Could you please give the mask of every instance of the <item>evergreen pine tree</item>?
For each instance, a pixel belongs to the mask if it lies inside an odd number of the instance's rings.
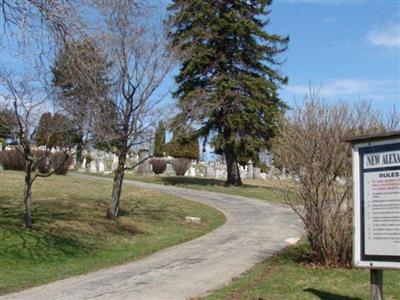
[[[164,156],[164,152],[166,152],[165,145],[165,139],[166,129],[163,123],[164,122],[160,122],[155,132],[154,149],[154,156],[158,157],[162,157]]]
[[[181,56],[182,64],[176,80],[178,87],[174,94],[179,100],[180,115],[178,115],[176,122],[196,121],[198,126],[197,135],[210,138],[216,154],[224,154],[227,164],[228,184],[240,185],[241,181],[237,164],[239,156],[253,157],[267,147],[267,143],[277,130],[277,121],[286,106],[279,96],[277,91],[280,85],[287,83],[287,77],[283,76],[274,68],[281,63],[278,56],[286,50],[289,38],[267,33],[264,29],[268,22],[269,6],[273,0],[174,0],[169,7],[170,15],[169,21],[172,27],[170,35],[171,45]]]
[[[46,145],[51,148],[55,146],[55,137],[52,125],[53,125],[53,120],[52,116],[50,112],[46,112],[41,115],[37,128],[36,127],[35,140],[36,144],[40,146],[44,146]]]
[[[71,121],[65,116],[56,112],[53,116],[50,112],[46,112],[41,115],[37,128],[36,127],[35,140],[36,144],[41,146],[45,146],[49,148],[60,147],[66,147],[78,143],[80,140],[77,130],[73,125]]]
[[[82,161],[83,137],[87,132],[95,111],[100,107],[104,107],[107,101],[107,95],[109,91],[110,85],[108,77],[109,70],[111,65],[107,61],[104,55],[91,39],[86,39],[67,44],[58,52],[52,67],[53,85],[58,93],[57,102],[67,113],[77,127],[81,141],[77,143],[77,151],[76,155],[77,165],[79,167]],[[97,122],[100,116],[96,116]]]
[[[195,131],[191,128],[185,132],[175,131],[172,139],[168,145],[168,150],[169,148],[168,154],[176,158],[186,158],[192,160],[199,160],[199,141],[197,136],[193,132]]]

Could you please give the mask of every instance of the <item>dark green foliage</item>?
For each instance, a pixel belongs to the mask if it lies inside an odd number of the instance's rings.
[[[85,117],[85,111],[93,100],[97,98],[104,98],[108,90],[108,80],[107,76],[110,65],[91,39],[87,39],[71,44],[67,44],[65,48],[61,49],[57,56],[52,69],[53,77],[53,85],[58,88],[61,93],[60,100],[61,104],[77,116]]]
[[[0,112],[0,138],[4,139],[9,138],[11,137],[12,133],[12,129],[15,127],[16,123],[15,116],[11,110],[5,109],[1,109]]]
[[[86,162],[85,168],[87,168],[91,165],[90,164],[93,160],[93,158],[88,154],[85,156]]]
[[[96,128],[91,133],[95,142],[95,148],[100,150],[107,151],[115,151],[124,147],[122,142],[121,144],[123,134],[119,133],[120,128],[118,125],[118,109],[115,103],[111,100],[103,100],[98,103],[96,110],[97,114],[95,119],[93,121],[93,128]]]
[[[257,157],[260,151],[268,147],[268,143],[277,130],[277,121],[286,107],[277,92],[280,85],[287,83],[287,77],[281,75],[274,67],[281,63],[277,57],[287,49],[288,38],[263,31],[268,23],[268,10],[271,0],[210,0],[206,1],[190,0],[175,0],[169,8],[171,15],[169,20],[173,26],[170,34],[171,44],[181,54],[182,64],[176,80],[178,87],[174,95],[179,99],[179,106],[181,113],[176,120],[177,124],[193,121],[200,125],[197,132],[199,136],[209,137],[216,153],[225,155],[228,169],[228,183],[237,185],[241,183],[237,165],[239,156],[250,158]]]
[[[163,123],[164,122],[160,122],[155,132],[154,149],[154,156],[157,157],[163,157],[166,150],[165,139],[166,129]]]
[[[5,124],[2,123],[0,119],[0,138],[4,139],[9,133],[8,129],[6,128]]]
[[[56,136],[55,132],[55,128],[52,128],[53,118],[50,112],[46,112],[41,115],[38,125],[36,130],[35,139],[37,145],[47,145],[51,147],[55,146],[56,142],[55,143]]]
[[[176,158],[185,158],[193,160],[199,160],[199,141],[197,136],[195,135],[193,129],[188,132],[183,133],[176,131],[171,141],[168,145],[168,154]]]
[[[81,142],[77,143],[77,150],[76,157],[78,167],[82,162],[83,136],[88,133],[89,125],[94,118],[98,124],[101,113],[97,111],[107,100],[107,96],[110,88],[110,84],[108,76],[111,64],[107,62],[105,56],[90,38],[85,40],[72,43],[68,43],[61,49],[57,55],[52,68],[53,78],[53,84],[58,92],[57,103],[66,111],[78,130]]]
[[[38,126],[36,130],[35,138],[36,144],[41,146],[45,146],[49,148],[60,147],[67,147],[74,144],[80,142],[80,136],[70,120],[66,117],[60,114],[56,113],[52,115],[48,112],[42,114]]]

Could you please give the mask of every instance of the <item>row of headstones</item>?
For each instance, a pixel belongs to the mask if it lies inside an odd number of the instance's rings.
[[[94,150],[92,151],[84,151],[82,154],[83,159],[80,167],[77,171],[83,172],[87,171],[93,173],[106,173],[104,174],[110,173],[117,168],[118,162],[118,157],[117,155],[98,150]],[[137,157],[127,157],[127,160],[130,161],[137,160]],[[75,163],[70,167],[75,168]],[[90,155],[91,160],[89,161],[87,160]]]
[[[87,171],[95,173],[110,173],[117,168],[118,158],[115,154],[111,154],[103,151],[95,150],[96,151],[88,152],[83,154],[84,158],[87,154],[92,157],[92,161],[88,165],[85,158],[83,161],[80,171]],[[185,174],[185,176],[213,178],[220,179],[225,179],[227,176],[226,166],[223,162],[215,161],[203,162],[197,163],[194,160]],[[273,166],[270,166],[268,173],[261,172],[261,168],[254,167],[251,159],[246,166],[239,166],[239,170],[241,178],[256,179],[267,179],[269,178],[286,180],[292,178],[285,169],[281,170],[277,169]],[[147,160],[136,169],[137,175],[153,175],[152,169],[149,160]],[[136,157],[128,157],[128,164],[133,164],[138,161],[142,160],[148,156],[148,151],[139,151],[139,155]],[[171,176],[175,174],[169,159],[168,161],[167,168],[163,175]]]
[[[217,161],[212,161],[208,162],[202,162],[198,164],[193,163],[184,176],[189,176],[204,177],[221,179],[227,177],[227,171],[225,165]],[[244,166],[239,166],[239,170],[241,178],[245,178],[254,179],[262,178],[261,175],[261,169],[253,166],[251,160],[248,165],[243,167]]]

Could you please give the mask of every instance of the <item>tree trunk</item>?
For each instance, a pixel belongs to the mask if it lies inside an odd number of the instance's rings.
[[[116,219],[118,216],[120,205],[120,198],[122,189],[122,185],[124,177],[126,158],[126,152],[122,152],[118,157],[118,164],[117,169],[113,172],[115,173],[114,177],[111,203],[107,211],[107,218],[114,219]]]
[[[32,167],[31,169],[32,162],[27,162],[25,178],[24,197],[24,207],[23,222],[25,227],[28,228],[32,228],[32,219],[31,204],[32,186],[33,182],[32,177]]]
[[[236,159],[235,152],[233,146],[229,146],[227,145],[224,152],[227,166],[227,179],[226,184],[231,185],[239,186],[243,184],[241,180],[237,162]]]

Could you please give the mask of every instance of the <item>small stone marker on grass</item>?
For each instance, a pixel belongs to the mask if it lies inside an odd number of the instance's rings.
[[[201,224],[201,218],[197,217],[193,217],[187,216],[185,218],[185,223],[189,223],[198,225]]]
[[[353,147],[352,155],[353,159],[353,208],[354,213],[353,222],[353,263],[355,267],[370,268],[371,300],[383,300],[383,269],[400,269],[400,131],[374,135],[358,136],[345,139],[346,142],[352,143]]]

